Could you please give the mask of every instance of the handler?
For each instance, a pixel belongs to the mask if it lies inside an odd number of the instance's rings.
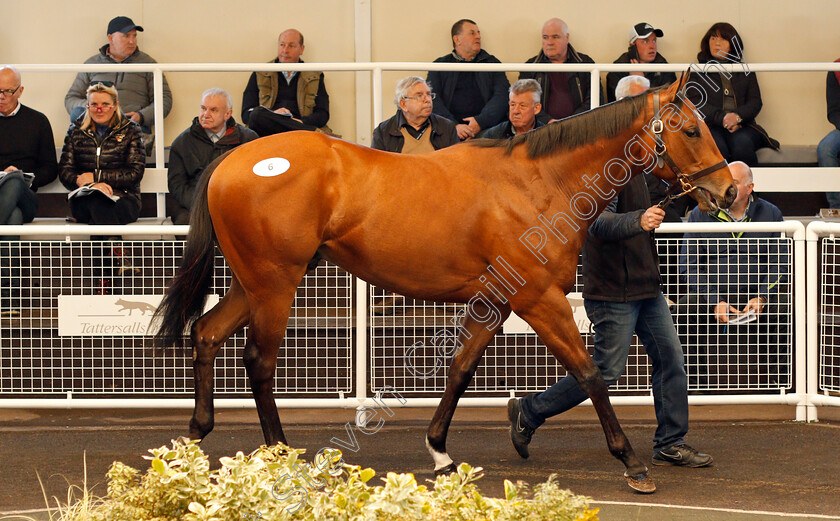
[[[633,178],[589,228],[583,250],[583,292],[585,309],[594,329],[594,360],[608,385],[613,385],[620,377],[626,364],[633,333],[639,336],[652,363],[651,379],[658,426],[654,436],[653,464],[695,467],[707,467],[714,463],[711,455],[700,453],[684,442],[688,428],[687,382],[682,350],[667,303],[661,290],[658,262],[653,232],[663,221],[665,212],[657,206],[652,206],[644,178],[640,175]],[[511,399],[508,403],[511,442],[521,458],[529,458],[528,446],[534,432],[548,418],[566,411],[586,400],[587,396],[573,376],[568,375],[544,392],[531,394],[521,399]]]

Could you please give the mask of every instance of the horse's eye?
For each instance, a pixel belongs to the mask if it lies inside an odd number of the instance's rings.
[[[684,133],[687,137],[692,138],[696,138],[700,137],[700,133],[699,128],[695,127],[693,128],[688,128],[684,130]]]

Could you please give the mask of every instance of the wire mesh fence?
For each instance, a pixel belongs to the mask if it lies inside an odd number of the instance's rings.
[[[0,242],[0,287],[3,291],[2,344],[0,348],[0,395],[52,396],[69,392],[80,395],[192,397],[193,385],[189,338],[185,337],[184,352],[159,350],[145,329],[153,307],[148,298],[162,295],[181,258],[184,242],[179,240],[135,241],[8,241]],[[275,383],[276,393],[303,395],[348,393],[353,389],[353,278],[335,266],[321,265],[301,281],[279,355]],[[241,357],[247,331],[242,331],[232,336],[220,351],[215,361],[215,382],[218,397],[245,397],[251,395]],[[70,317],[71,324],[60,327],[60,312],[73,314],[72,306],[84,301],[102,302],[109,317],[81,313]],[[231,274],[221,255],[217,255],[212,292],[221,297],[229,286]],[[110,334],[114,327],[96,321],[135,317],[139,325],[128,334]],[[60,309],[62,300],[71,302],[71,309]],[[62,335],[62,327],[76,332]]]
[[[683,239],[679,236],[657,236],[657,242],[663,286],[683,346],[690,391],[745,391],[762,392],[789,389],[792,385],[792,239],[780,236],[746,237],[737,233],[735,237]],[[455,349],[458,317],[465,312],[465,306],[441,305],[408,299],[371,286],[369,293],[370,309],[370,384],[373,391],[389,385],[408,393],[440,393],[445,389],[447,369]],[[467,393],[472,394],[534,392],[544,390],[567,374],[533,332],[521,331],[512,333],[504,326],[490,343]],[[644,348],[634,336],[624,374],[612,389],[613,394],[636,394],[650,392],[650,368]],[[740,323],[720,323],[713,310],[719,301],[726,301],[739,311],[726,314],[732,319],[739,317]],[[581,265],[570,302],[577,315],[582,312]],[[577,321],[588,350],[593,350],[593,335],[585,318]],[[750,300],[760,296],[767,301],[756,316],[744,312]],[[704,256],[701,262],[690,265],[686,256],[693,250]]]
[[[833,236],[821,238],[821,259],[820,304],[819,319],[820,323],[819,376],[819,389],[823,391],[840,392],[840,242]]]

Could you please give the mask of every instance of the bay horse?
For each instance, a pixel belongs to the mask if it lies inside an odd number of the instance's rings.
[[[616,418],[603,378],[586,350],[565,295],[573,288],[578,257],[588,226],[631,177],[647,170],[696,198],[702,210],[729,206],[737,194],[728,168],[702,119],[683,95],[688,73],[672,86],[625,99],[503,141],[467,142],[421,156],[382,152],[312,132],[292,132],[261,138],[236,148],[209,165],[198,186],[182,263],[156,313],[160,346],[177,344],[191,323],[196,404],[188,429],[190,438],[202,439],[213,429],[213,360],[229,336],[246,325],[251,328],[242,354],[266,443],[286,442],[272,392],[278,353],[297,288],[307,269],[323,258],[376,286],[417,299],[469,304],[459,328],[458,349],[450,365],[446,389],[428,429],[426,441],[438,475],[456,469],[446,450],[446,438],[455,407],[470,382],[489,341],[512,310],[525,320],[590,397],[605,433],[610,452],[625,465],[628,485],[641,492],[653,492],[656,487],[645,466],[637,457]],[[215,240],[233,272],[229,289],[217,305],[200,317],[213,273]],[[484,274],[495,266],[500,277],[494,285]]]

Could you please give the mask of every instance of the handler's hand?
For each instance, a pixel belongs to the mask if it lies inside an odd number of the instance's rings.
[[[720,323],[727,323],[729,320],[729,313],[740,313],[737,309],[731,306],[725,301],[721,301],[714,307],[714,315],[716,320]]]
[[[646,231],[654,230],[660,226],[665,216],[665,211],[661,208],[657,206],[653,206],[648,208],[641,217],[641,226]]]

